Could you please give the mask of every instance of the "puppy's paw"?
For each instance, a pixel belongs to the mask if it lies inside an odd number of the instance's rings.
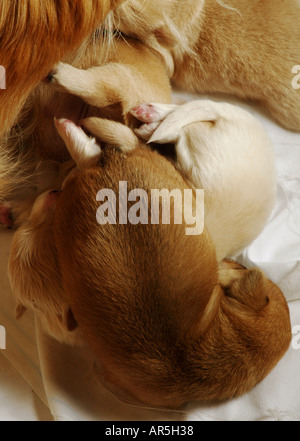
[[[14,224],[13,216],[12,214],[11,207],[7,204],[4,204],[0,205],[0,224],[8,228],[13,228]]]
[[[158,111],[154,105],[150,104],[142,104],[132,109],[130,113],[137,119],[142,122],[147,123],[152,123],[161,121],[162,119],[160,112]]]
[[[150,139],[157,128],[159,126],[160,122],[154,122],[152,123],[144,124],[142,125],[138,128],[134,130],[137,136],[147,141]]]
[[[70,65],[65,63],[59,63],[48,75],[45,80],[57,89],[63,91],[68,91],[72,89],[77,83],[78,69],[77,69]]]

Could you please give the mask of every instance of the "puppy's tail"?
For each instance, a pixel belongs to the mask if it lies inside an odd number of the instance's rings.
[[[220,103],[207,100],[197,100],[183,105],[176,108],[173,112],[169,113],[159,126],[150,139],[149,142],[165,144],[163,143],[173,143],[177,141],[182,128],[190,124],[198,122],[210,122],[214,124],[221,120],[228,120],[235,116],[236,118],[236,111],[235,106],[225,103]]]

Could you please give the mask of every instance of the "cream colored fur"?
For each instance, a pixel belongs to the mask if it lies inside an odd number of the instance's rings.
[[[282,292],[258,270],[248,270],[231,261],[218,264],[214,246],[207,230],[199,237],[187,238],[184,227],[178,225],[164,228],[115,228],[110,225],[100,228],[96,221],[96,194],[102,186],[116,186],[121,179],[127,179],[131,186],[149,191],[154,186],[187,188],[187,181],[170,162],[145,147],[137,147],[137,139],[123,123],[134,126],[128,113],[131,107],[152,99],[158,102],[162,93],[167,104],[170,98],[169,78],[176,84],[195,91],[234,93],[241,97],[261,100],[281,123],[290,128],[299,129],[299,99],[289,87],[291,64],[298,64],[298,13],[294,11],[295,2],[274,0],[243,2],[231,1],[229,10],[216,1],[130,0],[108,18],[103,28],[125,32],[122,50],[111,53],[112,42],[118,42],[110,31],[107,63],[102,68],[104,47],[86,41],[78,52],[69,58],[54,73],[57,92],[43,82],[28,101],[16,127],[2,143],[4,155],[14,159],[25,149],[30,170],[34,173],[36,158],[62,162],[71,155],[77,164],[64,181],[62,193],[47,192],[38,198],[25,221],[16,233],[9,264],[11,282],[20,304],[17,311],[21,315],[26,306],[36,310],[46,331],[61,341],[81,344],[83,340],[89,344],[102,364],[105,379],[137,402],[154,406],[177,407],[190,400],[226,399],[245,393],[266,376],[287,350],[291,337],[288,308]],[[74,78],[78,69],[102,70],[104,77],[90,90],[83,81],[78,92]],[[121,104],[121,110],[110,114],[116,121],[103,122],[104,140],[97,124],[99,102],[104,102],[108,105]],[[67,133],[68,122],[63,117],[79,121],[84,113],[82,125],[97,137],[97,142],[91,141],[76,124]],[[6,188],[12,188],[15,181],[7,160],[2,175],[9,176]],[[69,154],[56,132],[53,118],[58,110],[58,130],[69,149]],[[120,148],[100,150],[108,141]],[[126,133],[124,153],[118,136]],[[131,48],[129,41],[135,42],[139,56]],[[100,83],[102,96],[93,96]],[[194,132],[194,121],[190,127],[191,138],[197,136]],[[60,77],[62,66],[70,75]],[[142,88],[150,79],[151,89]],[[292,42],[286,37],[290,31],[293,35]],[[86,108],[80,97],[90,104]],[[204,128],[213,133],[210,124]],[[84,155],[86,146],[91,154]],[[124,73],[116,83],[119,72]],[[158,69],[153,77],[154,65]]]
[[[190,102],[181,106],[153,104],[139,106],[132,113],[146,123],[135,132],[151,143],[175,144],[177,159],[176,165],[190,183],[196,188],[203,188],[205,192],[205,221],[214,242],[219,260],[236,255],[256,238],[264,227],[270,215],[275,202],[276,188],[275,156],[270,139],[260,123],[249,113],[239,107],[224,103],[203,100]]]
[[[234,94],[242,98],[259,101],[270,111],[278,122],[287,128],[300,131],[300,93],[292,87],[293,76],[292,68],[299,64],[300,44],[300,8],[298,0],[228,0],[224,1],[212,0],[188,0],[184,1],[168,0],[162,2],[158,0],[128,0],[115,11],[110,13],[106,23],[108,30],[112,27],[119,29],[127,35],[133,35],[160,53],[167,63],[172,80],[175,85],[194,92]]]
[[[108,14],[100,29],[84,41],[79,49],[62,60],[83,69],[117,60],[125,64],[119,45],[123,38],[125,46],[131,46],[130,37],[142,43],[152,53],[143,57],[144,68],[151,71],[151,57],[155,54],[160,58],[174,85],[196,92],[213,93],[217,92],[234,94],[245,99],[257,100],[270,110],[279,123],[290,129],[299,130],[299,117],[300,97],[299,90],[292,87],[294,77],[293,68],[299,64],[300,43],[299,6],[296,0],[258,0],[246,1],[188,0],[184,1],[170,0],[128,0],[124,2],[105,3],[105,12],[111,7],[120,6]],[[62,143],[57,136],[53,122],[53,116],[75,119],[82,113],[91,113],[91,108],[82,108],[82,102],[72,97],[55,92],[40,83],[27,101],[15,125],[0,142],[0,201],[4,203],[15,198],[28,180],[29,175],[34,175],[39,161],[47,159],[65,161],[67,154]],[[12,63],[10,78],[15,70],[19,83],[17,93],[21,98],[18,107],[38,77],[42,78],[50,68],[50,59],[40,58],[36,76],[30,75],[30,85],[26,76],[21,77],[22,62]],[[14,47],[23,48],[13,53],[10,49],[6,55],[10,61],[21,59],[25,50],[27,63],[30,59],[31,47],[34,35],[25,34],[29,37]],[[15,39],[20,41],[23,34],[20,29],[24,25],[26,6],[23,11],[20,6],[20,23],[15,23]],[[56,40],[59,27],[50,0],[46,4],[51,10],[49,24],[54,28]],[[6,121],[14,121],[17,112],[3,103],[3,117]],[[60,54],[66,54],[71,47],[62,42],[52,62],[52,69]],[[66,8],[63,12],[69,25],[74,10]],[[39,8],[31,17],[36,27],[39,22]],[[47,29],[43,28],[38,45],[43,46]],[[92,1],[86,4],[86,14],[91,20]],[[13,7],[7,3],[3,9],[8,16],[12,13]],[[14,98],[7,90],[0,93],[12,102]],[[39,0],[26,0],[32,7],[40,5]],[[101,16],[101,4],[95,0],[97,7],[97,16]],[[143,102],[151,102],[151,97],[144,97]],[[83,33],[74,43],[74,47],[83,37]],[[129,90],[135,90],[135,84],[131,84]],[[83,20],[87,33],[87,21]],[[92,30],[94,23],[93,19],[90,25]],[[24,77],[27,83],[24,87]],[[128,81],[124,90],[128,88]]]

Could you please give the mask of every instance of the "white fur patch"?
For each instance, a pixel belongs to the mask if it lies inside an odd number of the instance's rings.
[[[92,163],[97,161],[101,154],[101,149],[94,138],[88,137],[85,132],[81,128],[71,121],[66,119],[55,119],[55,125],[58,132],[64,141],[69,152],[71,156],[75,162],[78,168],[86,168]]]

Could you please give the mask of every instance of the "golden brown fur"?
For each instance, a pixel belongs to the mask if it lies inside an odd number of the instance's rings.
[[[134,132],[142,136],[144,134],[151,143],[174,143],[176,154],[176,165],[182,174],[194,188],[202,188],[205,192],[205,221],[215,246],[218,260],[237,255],[257,237],[264,227],[274,206],[276,195],[276,183],[275,160],[272,144],[260,123],[248,113],[236,106],[204,100],[190,102],[181,107],[171,104],[142,104],[131,110],[132,103],[148,94],[154,97],[158,95],[163,96],[163,75],[157,89],[156,84],[160,71],[155,62],[154,67],[147,63],[148,83],[146,75],[140,76],[140,69],[134,69],[133,60],[130,64],[121,65],[115,63],[86,70],[78,69],[66,64],[60,64],[52,75],[52,81],[58,89],[75,95],[93,106],[100,107],[119,99],[122,103],[124,119],[129,122],[128,113],[131,108],[130,113],[145,123]],[[88,117],[79,122],[93,135],[99,138],[107,144],[117,146],[124,150],[135,148],[140,144],[136,135],[125,126],[110,120]],[[125,86],[135,83],[134,90]],[[168,97],[168,87],[165,87],[165,97]]]
[[[66,301],[61,278],[56,249],[54,242],[53,221],[53,209],[49,205],[47,210],[43,210],[43,194],[35,202],[34,207],[29,207],[30,217],[25,219],[21,230],[16,233],[11,251],[10,270],[18,279],[17,285],[13,279],[13,285],[15,288],[15,294],[18,298],[17,319],[20,319],[27,308],[33,309],[42,323],[45,331],[59,340],[69,344],[77,345],[83,342],[80,331],[71,332],[65,332],[73,326],[70,323],[70,312]],[[48,198],[55,198],[55,193]]]
[[[68,64],[59,64],[52,73],[52,85],[45,81],[41,84],[29,99],[20,119],[18,127],[20,134],[14,141],[13,133],[8,142],[11,148],[15,141],[17,149],[25,150],[27,156],[17,164],[12,156],[6,164],[8,171],[5,176],[5,184],[0,185],[0,200],[12,200],[11,205],[17,225],[20,221],[20,204],[18,200],[32,195],[35,196],[45,190],[45,179],[43,170],[57,169],[57,164],[68,159],[69,155],[62,140],[58,135],[54,123],[54,117],[71,119],[76,122],[83,119],[86,128],[91,129],[93,125],[93,117],[108,118],[128,124],[132,123],[130,112],[131,108],[145,101],[154,100],[168,104],[171,100],[171,88],[166,68],[159,55],[135,40],[119,38],[114,41],[114,48],[109,55],[102,53],[103,48],[99,42],[103,42],[101,36],[96,49],[91,42],[86,45],[84,55],[80,52],[75,59],[69,59],[76,68]],[[81,77],[79,68],[86,68],[103,58],[107,61],[104,65],[91,67],[91,81],[86,82],[86,76],[90,70],[84,71],[85,75]],[[82,91],[83,84],[88,86],[84,95]],[[76,80],[79,88],[79,94],[76,89]],[[28,191],[24,195],[24,188]]]
[[[291,338],[288,308],[281,291],[258,270],[247,270],[232,262],[225,262],[218,268],[214,247],[206,230],[200,237],[185,235],[184,225],[98,226],[96,220],[96,195],[100,188],[115,188],[120,180],[126,180],[132,188],[186,188],[186,182],[167,160],[146,149],[138,149],[126,154],[110,149],[100,157],[99,164],[73,173],[74,179],[70,178],[59,198],[47,194],[38,199],[29,218],[16,234],[10,261],[10,274],[14,290],[21,303],[36,310],[48,332],[63,341],[79,343],[84,338],[94,350],[102,364],[104,380],[111,383],[138,402],[159,407],[177,407],[190,400],[226,399],[246,392],[265,377],[287,350]],[[240,15],[208,0],[203,7],[202,1],[167,2],[129,0],[125,8],[117,12],[121,30],[139,38],[144,45],[137,43],[142,53],[148,52],[147,60],[154,56],[161,72],[169,71],[169,76],[178,84],[200,91],[218,91],[234,93],[247,98],[261,98],[281,121],[293,128],[299,128],[297,116],[293,116],[293,109],[299,109],[298,99],[288,92],[284,70],[296,57],[296,49],[285,49],[284,29],[292,26],[292,15],[280,17],[281,1],[267,2],[272,23],[269,40],[261,35],[262,23],[256,26],[255,15],[262,16],[262,2],[242,2],[241,13],[251,20],[240,21]],[[62,117],[81,117],[82,103],[73,97],[54,94],[44,83],[28,100],[19,123],[25,147],[44,158],[66,159],[65,150],[59,151],[53,125],[47,125],[58,109]],[[267,44],[254,51],[249,41],[237,47],[232,43],[233,58],[228,52],[228,42],[246,30],[245,21],[263,43],[273,41],[273,29],[281,29],[280,39],[276,37],[277,47],[274,57]],[[64,60],[78,67],[87,68],[99,63],[103,50],[86,42],[74,56]],[[136,84],[132,79],[121,91],[126,95],[113,95],[113,105],[122,102],[121,109],[104,109],[111,115],[126,119],[127,106],[139,104],[130,100]],[[282,100],[279,107],[272,98],[279,83]],[[138,92],[133,96],[142,102],[154,100]],[[267,52],[268,56],[262,78],[258,71]],[[106,22],[113,25],[117,22],[112,13]],[[70,106],[71,115],[65,114],[64,105]],[[271,81],[267,75],[274,68],[275,74]],[[114,54],[108,56],[107,61],[116,61]],[[10,139],[3,145],[17,146]],[[56,282],[47,283],[50,273]],[[148,78],[148,72],[146,65],[141,68]],[[248,76],[248,69],[250,64],[255,66]],[[292,7],[292,0],[281,3]],[[30,38],[24,46],[28,49],[31,44]],[[223,76],[224,63],[229,67]],[[108,74],[105,80],[108,85],[111,78]],[[38,127],[46,121],[41,132]],[[246,81],[238,83],[241,76]],[[115,56],[126,53],[122,50]],[[136,60],[132,55],[130,63]]]
[[[289,314],[286,302],[280,290],[258,270],[247,270],[234,262],[226,260],[218,266],[213,245],[206,229],[201,236],[186,236],[185,225],[135,225],[98,225],[96,215],[99,204],[95,198],[100,189],[110,188],[119,196],[119,181],[128,181],[128,191],[135,188],[144,189],[149,195],[152,188],[184,189],[189,188],[179,173],[168,160],[145,148],[138,148],[128,153],[106,148],[96,164],[75,170],[65,183],[63,191],[54,201],[49,199],[49,194],[42,195],[27,223],[17,231],[10,261],[10,275],[15,294],[26,307],[34,308],[48,330],[58,339],[71,342],[76,324],[95,353],[101,366],[101,375],[114,391],[132,402],[160,407],[175,408],[190,400],[228,399],[248,391],[266,376],[287,350],[291,338]],[[24,228],[33,228],[34,249],[24,246]],[[59,292],[59,305],[50,291],[56,284],[64,286]],[[51,284],[46,283],[48,267],[57,262],[51,275],[54,279]],[[38,308],[43,308],[47,296],[48,317]],[[43,214],[40,224],[35,220],[42,210]],[[37,255],[37,272],[32,265]],[[25,283],[30,289],[22,292]],[[82,341],[77,334],[73,341]],[[46,245],[49,252],[43,257]]]
[[[6,90],[0,90],[0,136],[10,129],[30,92],[58,61],[78,48],[86,38],[90,36],[95,28],[100,25],[109,11],[120,4],[122,0],[21,0],[2,0],[0,6],[0,64],[5,67],[7,74]]]
[[[83,44],[91,40],[94,29],[100,25],[109,11],[119,5],[122,0],[4,0],[0,4],[0,63],[6,70],[6,90],[0,90],[0,202],[18,194],[21,199],[29,194],[21,195],[22,189],[27,181],[29,176],[36,173],[36,168],[40,163],[36,162],[35,151],[32,145],[32,140],[26,141],[35,128],[35,104],[32,104],[34,99],[29,99],[20,118],[19,113],[29,95],[38,84],[48,73],[56,63],[68,55],[72,54]]]
[[[69,10],[65,1],[62,15],[57,21],[49,0],[45,4],[44,9],[39,9],[40,1],[18,2],[19,20],[10,27],[2,23],[1,55],[4,59],[0,63],[12,66],[6,69],[19,85],[13,92],[8,79],[7,91],[0,91],[2,119],[8,121],[1,127],[8,128],[32,87],[61,59],[79,68],[87,68],[114,60],[119,56],[117,29],[142,42],[150,51],[159,54],[174,84],[192,91],[212,93],[217,92],[234,94],[246,99],[258,100],[268,107],[279,122],[289,128],[299,130],[299,117],[300,95],[292,86],[292,68],[299,63],[300,44],[299,9],[295,0],[238,1],[196,0],[181,1],[173,0],[127,0],[124,4],[120,2],[100,2],[101,10],[97,1],[72,3]],[[20,193],[20,187],[15,188],[18,183],[22,186],[29,175],[35,174],[36,162],[35,152],[37,147],[43,158],[64,160],[66,153],[55,133],[52,121],[54,106],[61,117],[75,116],[87,111],[80,100],[55,93],[41,84],[28,100],[18,120],[18,124],[12,129],[9,136],[0,142],[0,201],[13,197],[11,192]],[[110,11],[103,23],[102,31],[84,40],[84,32],[88,35],[88,26],[92,30],[108,10],[118,4],[118,9]],[[34,24],[39,23],[38,37],[34,26],[24,18],[28,3],[37,12],[31,15]],[[16,6],[16,2],[2,2],[3,17],[9,17]],[[46,38],[47,30],[41,21],[41,16],[48,13],[51,24],[51,34]],[[82,24],[82,34],[78,30],[78,24],[76,20],[76,33],[72,33],[74,12]],[[13,28],[15,43],[13,47],[8,45]],[[150,59],[148,54],[142,58],[145,69]],[[136,86],[134,82],[125,85],[133,92]],[[81,37],[83,42],[78,51],[74,50]],[[24,35],[23,31],[25,23],[30,31]],[[65,25],[63,34],[60,24],[63,20]],[[76,40],[70,44],[69,34]],[[38,49],[32,53],[32,46]],[[4,100],[9,100],[9,107]],[[145,97],[144,102],[151,101]]]
[[[267,107],[279,123],[292,130],[300,131],[300,95],[292,86],[292,68],[299,63],[300,43],[300,10],[298,0],[251,0],[229,0],[225,1],[209,0],[167,1],[163,3],[157,0],[147,2],[139,0],[129,0],[118,8],[109,18],[108,27],[112,23],[126,34],[138,37],[146,44],[157,49],[164,55],[174,84],[188,90],[196,92],[213,93],[217,92],[233,94],[246,99],[257,100]]]

